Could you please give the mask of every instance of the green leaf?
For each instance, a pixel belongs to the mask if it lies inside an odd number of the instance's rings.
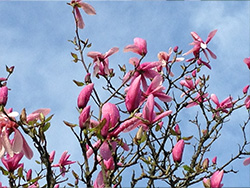
[[[18,177],[22,178],[23,176],[23,168],[21,167],[19,168],[18,169]]]
[[[54,115],[53,113],[52,115],[48,117],[45,121],[45,122],[49,122],[52,118]]]
[[[78,58],[77,54],[71,52],[71,56],[75,59],[79,59]]]
[[[65,125],[72,128],[77,126],[77,124],[75,124],[65,121],[63,121]]]
[[[187,165],[184,165],[183,167],[185,171],[187,171],[191,173],[196,172],[194,170]]]
[[[74,83],[78,86],[83,86],[84,84],[84,83],[79,81],[73,80]]]
[[[49,129],[50,125],[51,125],[49,121],[48,123],[45,124],[45,126],[43,126],[42,131],[45,132]]]
[[[70,183],[66,183],[71,187],[74,187],[74,185]]]
[[[89,43],[87,46],[87,48],[90,48],[92,45],[92,43]]]
[[[1,170],[3,175],[7,176],[9,173],[9,172],[2,167],[0,165],[0,170]]]
[[[193,136],[188,136],[190,137],[182,137],[183,140],[187,141],[193,138]]]

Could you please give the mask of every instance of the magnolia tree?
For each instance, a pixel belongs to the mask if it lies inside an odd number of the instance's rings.
[[[167,52],[162,51],[158,53],[156,61],[145,63],[144,58],[148,55],[146,39],[134,38],[134,43],[123,47],[123,52],[132,52],[129,62],[134,68],[129,71],[125,65],[119,65],[119,71],[109,66],[109,57],[117,52],[120,48],[114,47],[104,53],[94,51],[88,52],[87,56],[93,59],[92,63],[86,63],[84,53],[85,49],[91,47],[91,43],[87,40],[81,38],[80,32],[85,26],[81,14],[82,8],[88,15],[95,15],[96,11],[92,6],[79,0],[73,0],[67,4],[72,7],[75,24],[75,37],[70,42],[75,46],[75,51],[71,53],[74,62],[82,64],[85,70],[83,82],[74,80],[76,85],[83,88],[77,99],[77,109],[79,113],[79,124],[63,121],[70,131],[74,135],[79,146],[82,158],[75,158],[66,151],[62,153],[59,162],[54,160],[56,151],[48,151],[46,132],[51,127],[50,121],[53,116],[49,109],[39,109],[30,114],[26,114],[25,108],[19,113],[12,110],[7,104],[9,86],[7,83],[15,68],[6,66],[7,76],[0,79],[0,131],[0,157],[2,162],[0,168],[2,174],[8,181],[10,187],[57,187],[61,186],[84,187],[121,187],[124,180],[128,182],[128,177],[123,176],[128,169],[132,174],[129,178],[130,186],[135,187],[139,181],[143,181],[147,187],[155,187],[157,181],[161,186],[180,187],[186,187],[202,182],[205,188],[215,188],[222,187],[223,175],[236,172],[233,168],[229,168],[234,161],[245,156],[244,165],[250,164],[250,158],[245,157],[250,154],[247,148],[249,137],[246,133],[246,129],[249,125],[250,117],[240,122],[243,142],[239,144],[238,152],[223,164],[217,165],[217,154],[208,159],[207,154],[215,145],[215,141],[220,140],[221,130],[230,120],[230,116],[236,111],[243,108],[248,115],[250,106],[249,84],[245,86],[237,99],[229,95],[220,101],[215,93],[208,93],[209,83],[209,76],[202,73],[201,69],[211,69],[210,61],[216,59],[216,55],[209,49],[208,44],[216,34],[217,30],[211,31],[205,41],[195,32],[191,32],[192,41],[190,50],[183,53],[180,47],[176,46]],[[23,156],[32,160],[33,152],[39,152],[40,159],[34,159],[40,167],[40,171],[28,170],[22,160]],[[183,113],[188,111],[193,114],[188,123],[197,129],[192,136],[182,131],[183,123]],[[105,81],[102,94],[96,88],[100,79]],[[250,70],[250,58],[242,59],[246,65]],[[186,151],[190,154],[190,158],[183,157]],[[34,145],[37,151],[32,151],[29,145]],[[104,93],[107,98],[100,97]]]

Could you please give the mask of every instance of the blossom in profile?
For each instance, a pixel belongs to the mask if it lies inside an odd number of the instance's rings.
[[[7,102],[8,96],[8,90],[7,86],[4,86],[0,88],[0,105],[1,105],[5,106]]]
[[[248,96],[247,97],[244,102],[247,109],[250,109],[250,95]]]
[[[107,52],[103,54],[99,52],[93,51],[87,53],[87,56],[92,58],[93,59],[94,67],[93,75],[95,76],[102,75],[100,76],[105,76],[110,75],[111,71],[112,72],[110,68],[109,70],[109,61],[108,57],[114,54],[119,51],[119,48],[115,47],[113,47]]]
[[[206,93],[201,95],[199,92],[196,97],[190,101],[189,101],[187,106],[185,107],[187,108],[195,106],[203,103],[207,101],[206,97],[210,94]]]
[[[82,8],[86,14],[91,15],[95,15],[96,13],[95,9],[89,4],[87,3],[85,3],[81,0],[72,0],[70,4],[71,5],[73,6],[75,14],[75,17],[77,22],[77,26],[78,28],[83,29],[85,25],[79,9],[80,8]]]
[[[191,36],[192,36],[194,40],[194,41],[190,44],[195,46],[192,49],[182,55],[187,55],[191,53],[193,53],[195,57],[199,57],[200,49],[203,52],[208,61],[209,61],[209,59],[207,53],[208,52],[212,58],[216,59],[217,58],[215,54],[208,48],[207,49],[207,45],[214,36],[216,34],[217,30],[214,30],[210,32],[205,42],[204,42],[196,32],[191,32]]]
[[[128,45],[124,48],[124,52],[128,52],[130,51],[138,54],[142,56],[145,56],[147,53],[147,44],[146,40],[145,40],[141,38],[134,38],[134,44]]]
[[[222,184],[221,183],[224,173],[224,172],[223,170],[219,171],[219,170],[215,172],[214,172],[210,179],[210,182],[211,188],[220,188],[224,185]]]
[[[185,79],[186,80],[181,80],[180,83],[181,85],[186,87],[187,89],[188,87],[188,90],[184,92],[181,96],[182,97],[186,94],[187,94],[191,91],[195,90],[196,86],[200,83],[200,79],[196,79],[194,83],[192,79],[190,76],[186,76]]]
[[[70,157],[70,154],[66,154],[69,152],[65,151],[64,151],[60,159],[58,164],[53,164],[52,167],[58,167],[60,168],[60,172],[61,172],[63,177],[65,176],[66,168],[65,166],[68,165],[75,163],[75,161],[71,161],[67,159]]]
[[[50,109],[46,108],[42,108],[40,109],[39,109],[33,112],[27,116],[27,122],[34,121],[38,121],[36,120],[40,119],[40,115],[43,114],[43,116],[45,116],[49,114],[50,113]]]
[[[81,91],[78,97],[77,102],[78,108],[81,109],[85,108],[90,98],[94,85],[93,83],[86,85]]]
[[[183,153],[184,149],[184,144],[185,146],[184,139],[183,141],[182,139],[178,141],[174,147],[172,151],[172,155],[174,162],[176,162],[180,163],[182,160]]]
[[[215,94],[211,94],[211,100],[217,105],[216,108],[217,113],[215,114],[219,115],[218,112],[218,111],[222,111],[223,112],[228,113],[227,107],[228,108],[232,108],[234,104],[233,100],[234,99],[230,96],[225,99],[220,103],[216,95]]]
[[[1,160],[4,165],[9,172],[13,172],[18,168],[24,164],[21,164],[19,163],[23,156],[23,153],[18,153],[20,154],[14,154],[14,155],[12,158],[11,156],[7,154],[6,157],[1,158]]]
[[[250,57],[248,58],[246,58],[243,60],[246,65],[247,65],[250,71]]]

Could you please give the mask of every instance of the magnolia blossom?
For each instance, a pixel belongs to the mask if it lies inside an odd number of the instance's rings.
[[[223,170],[219,171],[219,170],[215,172],[214,173],[211,177],[210,180],[211,188],[220,188],[224,185],[222,184],[221,183],[223,176],[224,172]]]
[[[176,162],[180,163],[182,161],[182,157],[185,143],[184,144],[184,139],[183,141],[182,139],[178,141],[174,147],[172,151],[172,155],[174,162]]]
[[[5,86],[4,86],[0,88],[0,105],[1,105],[5,106],[7,102],[8,96],[8,88]]]
[[[124,52],[128,52],[130,51],[138,54],[142,56],[145,56],[147,53],[147,44],[146,40],[145,40],[141,38],[134,38],[134,44],[128,45],[124,48]]]
[[[191,53],[193,53],[195,57],[199,57],[200,50],[202,50],[204,54],[208,61],[209,61],[208,55],[207,55],[206,51],[208,51],[208,52],[212,58],[216,59],[217,58],[215,54],[209,49],[208,50],[207,45],[214,36],[216,34],[217,30],[212,30],[214,31],[210,32],[205,42],[204,42],[196,32],[191,32],[191,36],[192,36],[194,40],[195,41],[190,44],[195,46],[192,48],[194,49],[192,49],[182,55],[187,55]]]
[[[81,29],[83,29],[85,25],[82,17],[80,13],[80,11],[78,7],[82,8],[85,12],[86,14],[91,15],[95,15],[96,13],[95,9],[90,5],[86,3],[82,2],[82,0],[72,0],[70,4],[73,6],[75,13],[75,17],[77,22],[77,26]]]
[[[215,164],[217,163],[217,157],[216,156],[212,159],[212,163]]]
[[[220,103],[219,102],[219,101],[216,95],[215,94],[211,94],[211,100],[217,105],[216,107],[216,111],[220,111],[227,113],[228,113],[228,110],[225,108],[232,108],[234,104],[232,97],[230,96],[225,99]],[[219,115],[218,112],[215,114],[218,115]]]
[[[101,75],[103,76],[110,75],[111,71],[112,72],[110,68],[109,70],[109,62],[108,57],[114,54],[119,51],[119,48],[115,47],[113,47],[107,52],[103,54],[99,52],[92,51],[87,53],[87,56],[92,58],[93,59],[94,67],[93,75],[96,76]]]
[[[187,87],[188,89],[188,90],[184,92],[181,96],[182,97],[186,94],[190,92],[191,91],[195,90],[196,86],[200,83],[200,79],[195,80],[195,82],[193,82],[192,78],[190,76],[186,76],[185,79],[186,80],[181,80],[180,83],[181,85]]]
[[[250,85],[246,85],[243,89],[243,91],[242,89],[243,94],[247,94],[248,90],[250,86]]]
[[[59,167],[60,169],[60,173],[61,171],[63,178],[65,175],[66,170],[65,166],[68,165],[75,163],[75,161],[71,161],[67,159],[70,157],[70,156],[67,151],[64,151],[60,159],[58,164],[50,165],[53,167]]]
[[[81,129],[86,128],[86,122],[88,122],[90,117],[90,106],[88,106],[84,108],[81,113],[79,117],[79,126]]]
[[[190,101],[186,107],[187,108],[195,106],[207,101],[206,97],[210,94],[206,93],[202,95],[201,96],[199,92],[196,97]]]
[[[243,60],[246,65],[247,65],[250,71],[250,57],[248,58],[246,58]]]
[[[19,163],[23,156],[23,153],[18,153],[20,154],[14,154],[14,155],[12,158],[11,156],[7,154],[6,157],[1,158],[1,160],[4,165],[9,172],[13,172],[18,168],[21,166],[23,166],[23,164],[19,164]]]
[[[84,108],[85,108],[90,98],[94,85],[93,83],[86,85],[82,90],[79,95],[77,100],[77,104],[79,109]]]
[[[46,108],[41,108],[43,109],[39,109],[33,112],[27,116],[27,122],[34,121],[38,121],[36,120],[40,119],[41,116],[39,115],[43,114],[43,116],[45,116],[49,114],[50,113],[50,109]]]

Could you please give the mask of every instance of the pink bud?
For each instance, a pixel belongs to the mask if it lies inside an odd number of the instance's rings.
[[[223,176],[224,172],[222,169],[221,171],[217,171],[212,175],[210,180],[211,186],[211,188],[220,188],[224,185],[222,184],[221,183]]]
[[[0,105],[1,105],[5,106],[7,102],[8,96],[8,88],[5,86],[4,86],[0,88]]]
[[[26,175],[26,180],[29,181],[32,179],[32,169],[29,169]]]
[[[61,185],[57,184],[53,187],[55,188],[59,188],[60,186]]]
[[[52,164],[53,163],[55,154],[55,151],[53,151],[50,153],[49,160]]]
[[[176,54],[178,51],[178,46],[175,46],[173,49],[173,50]]]
[[[90,83],[91,81],[91,74],[89,73],[87,73],[84,79],[85,83]]]
[[[196,77],[196,75],[197,71],[195,70],[193,71],[192,72],[192,76],[195,77]]]
[[[90,98],[92,90],[93,90],[94,84],[92,83],[90,84],[89,84],[83,88],[78,97],[77,102],[78,108],[85,108]]]
[[[250,95],[248,96],[247,97],[244,103],[245,103],[245,105],[247,109],[250,109]]]
[[[81,129],[86,128],[86,123],[89,119],[90,115],[90,106],[88,106],[84,108],[81,113],[79,117],[79,125]]]
[[[212,159],[212,163],[215,164],[217,163],[217,157],[216,156]]]
[[[243,90],[243,94],[246,94],[248,91],[250,85],[248,85],[244,87]]]
[[[203,180],[203,184],[205,188],[211,188],[210,183],[210,179],[204,178]]]
[[[184,140],[179,140],[174,147],[172,151],[172,154],[174,162],[176,162],[180,163],[182,161],[182,157],[185,143],[184,144]]]
[[[176,126],[174,128],[176,134],[179,135],[181,134],[180,129],[178,124],[176,124]]]
[[[244,62],[248,67],[250,70],[250,57],[248,58],[246,58],[243,60]]]

